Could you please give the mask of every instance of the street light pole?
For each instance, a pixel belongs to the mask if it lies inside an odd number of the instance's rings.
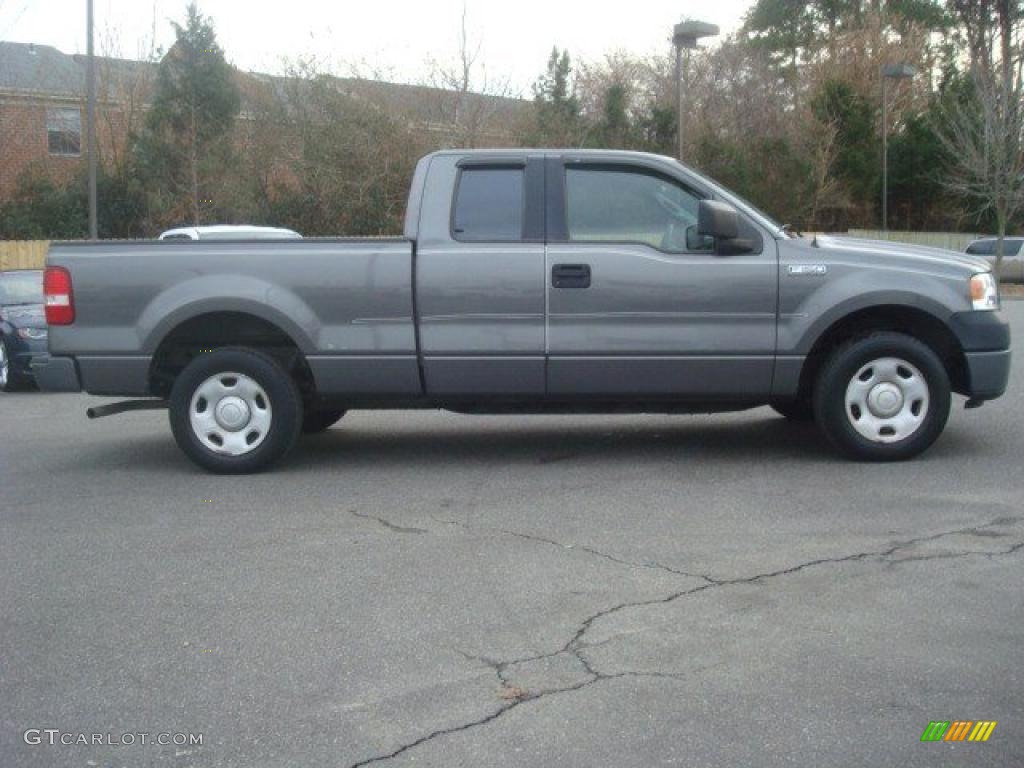
[[[677,130],[677,150],[676,155],[678,160],[682,163],[684,151],[683,146],[684,142],[683,121],[683,94],[682,71],[682,48],[678,43],[675,47],[675,78]]]
[[[677,142],[677,157],[682,163],[684,153],[683,104],[683,49],[691,50],[698,47],[697,40],[703,37],[719,35],[719,26],[699,21],[684,21],[674,26],[673,42],[676,54],[675,78],[676,84]]]
[[[882,226],[882,232],[888,232],[888,164],[887,160],[888,156],[887,127],[887,82],[889,78],[883,74],[881,79],[882,99],[882,197],[881,204]]]
[[[97,195],[97,169],[95,123],[95,68],[94,45],[94,23],[93,0],[87,0],[87,152],[88,174],[88,199],[89,239],[98,240]]]
[[[891,79],[895,80],[912,78],[916,73],[916,69],[911,65],[904,63],[884,65],[881,70],[882,131],[882,198],[881,202],[882,224],[882,232],[888,232],[888,104],[887,81]]]

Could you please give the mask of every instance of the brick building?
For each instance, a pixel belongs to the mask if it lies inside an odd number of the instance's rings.
[[[9,198],[15,189],[18,177],[29,168],[61,184],[82,169],[86,151],[85,114],[86,56],[65,54],[51,46],[0,41],[0,202]],[[397,84],[351,78],[334,79],[339,92],[403,116],[439,144],[454,143],[467,113],[486,114],[486,124],[475,126],[475,141],[499,146],[515,142],[515,126],[522,123],[528,104],[522,100],[453,92],[429,87]],[[116,162],[125,152],[128,133],[141,125],[157,70],[154,63],[103,57],[96,57],[97,106],[97,138],[99,153],[104,162]],[[242,99],[240,143],[244,144],[244,123],[253,121],[255,95],[267,88],[280,93],[286,92],[286,78],[235,71]]]

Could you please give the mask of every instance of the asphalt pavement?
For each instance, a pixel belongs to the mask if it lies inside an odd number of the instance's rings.
[[[945,435],[923,458],[897,465],[857,464],[836,457],[813,427],[791,425],[767,409],[717,416],[473,417],[434,412],[354,412],[324,435],[305,439],[285,465],[257,477],[216,477],[193,468],[174,446],[164,413],[148,412],[87,421],[84,409],[97,398],[32,393],[0,396],[0,766],[240,766],[560,766],[1024,766],[1024,302],[1003,310],[1014,324],[1015,368],[1008,395],[973,412],[958,397]],[[997,721],[988,742],[921,742],[930,721]],[[202,744],[152,744],[158,734],[200,736]]]

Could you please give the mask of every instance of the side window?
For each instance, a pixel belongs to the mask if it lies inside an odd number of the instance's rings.
[[[460,174],[453,214],[452,228],[455,239],[471,241],[515,241],[523,239],[524,205],[524,170],[520,168],[465,168]]]
[[[567,224],[570,241],[587,242],[638,242],[669,252],[711,251],[713,242],[697,235],[696,230],[700,198],[677,184],[661,176],[625,169],[568,168],[566,172]]]

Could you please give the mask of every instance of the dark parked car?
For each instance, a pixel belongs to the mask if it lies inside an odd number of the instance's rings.
[[[31,366],[32,359],[46,353],[48,332],[44,315],[43,300],[42,270],[17,270],[0,272],[0,391],[8,392],[25,386],[33,382]]]
[[[1005,237],[1004,242],[1004,256],[1000,271],[1000,277],[1004,280],[1012,282],[1024,282],[1024,260],[1022,252],[1022,244],[1024,244],[1024,237]],[[996,237],[989,237],[976,240],[970,243],[966,250],[967,254],[985,257],[994,267],[997,241]]]

